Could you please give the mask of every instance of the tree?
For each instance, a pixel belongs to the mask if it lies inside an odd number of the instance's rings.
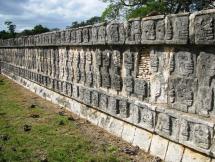
[[[12,38],[11,34],[8,32],[4,30],[0,31],[0,39],[7,39]]]
[[[34,35],[43,33],[48,32],[51,30],[46,27],[43,27],[43,26],[39,24],[40,25],[33,26],[35,27],[31,30],[26,29],[21,32],[17,34],[17,37],[24,36]]]
[[[166,14],[184,12],[191,12],[201,10],[207,8],[214,8],[214,4],[213,0],[101,0],[104,2],[109,4],[102,14],[102,20],[108,20],[124,18],[126,19],[138,17],[143,17],[149,15]]]
[[[91,25],[101,22],[101,17],[100,17],[95,16],[85,21],[81,21],[81,22],[76,21],[72,22],[72,25],[70,26],[65,27],[68,29],[71,28],[76,28],[88,25]]]
[[[10,21],[5,21],[4,25],[5,24],[7,26],[8,30],[12,37],[15,37],[16,32],[15,34],[16,25],[14,24]]]
[[[39,24],[40,25],[36,25],[32,30],[32,34],[34,35],[37,34],[46,33],[44,32],[49,32],[50,31],[47,27],[43,27],[43,26]]]

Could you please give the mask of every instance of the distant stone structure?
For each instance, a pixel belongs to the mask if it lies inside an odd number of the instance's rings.
[[[148,152],[170,162],[215,162],[215,126],[215,26],[215,10],[206,10],[192,14],[161,15],[139,19],[132,19],[125,23],[117,22],[104,23],[86,27],[46,33],[38,35],[0,41],[0,56],[1,72],[5,75],[39,95],[62,106],[101,127]]]

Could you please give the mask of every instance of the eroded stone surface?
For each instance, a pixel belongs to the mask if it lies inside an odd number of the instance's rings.
[[[139,144],[143,149],[149,150],[150,134],[158,134],[153,138],[153,142],[160,138],[164,138],[193,149],[211,157],[215,157],[214,129],[215,101],[214,103],[215,81],[214,24],[215,10],[207,10],[190,14],[162,15],[130,20],[126,23],[114,21],[79,28],[46,33],[33,36],[10,39],[0,41],[0,65],[1,73],[14,79],[20,78],[20,83],[32,90],[40,96],[69,109],[74,112],[98,125],[130,142],[138,145],[139,137],[147,138],[145,142]],[[151,146],[151,151],[164,159],[164,154],[159,146]],[[172,152],[180,148],[170,144]],[[147,133],[141,133],[140,129],[150,131]],[[172,154],[168,148],[167,155]],[[139,128],[134,132],[134,126]],[[166,145],[166,141],[162,140]]]

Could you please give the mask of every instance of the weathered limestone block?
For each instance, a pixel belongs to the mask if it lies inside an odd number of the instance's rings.
[[[92,26],[92,40],[93,44],[105,44],[106,42],[106,24],[104,23],[99,23],[101,24],[96,24]]]
[[[107,25],[106,29],[107,33],[106,37],[108,45],[109,44],[121,44],[125,43],[125,33],[124,24],[122,23],[116,22],[114,21],[108,24]]]
[[[123,84],[124,82],[124,87],[125,91],[129,94],[133,92],[134,86],[134,81],[133,77],[127,77],[123,79],[125,80],[124,81]]]
[[[163,14],[158,16],[150,17],[143,18],[141,23],[142,33],[142,38],[141,43],[144,44],[153,44],[164,43],[165,41],[165,23]]]
[[[121,118],[128,118],[130,116],[129,111],[130,113],[129,108],[129,103],[126,101],[128,100],[120,99],[118,104],[119,108],[119,113]]]
[[[180,111],[187,112],[195,113],[194,101],[195,91],[195,90],[197,86],[197,81],[192,79],[188,79],[176,78],[178,79],[173,79],[169,80],[169,89],[168,102],[174,110],[175,109],[176,109]]]
[[[92,43],[92,26],[84,26],[82,29],[83,40],[82,44],[87,45],[91,45]]]
[[[94,90],[92,93],[92,106],[94,107],[98,107],[99,105],[99,93],[98,92]]]
[[[167,15],[165,19],[165,32],[166,30],[165,39],[165,43],[170,44],[187,44],[189,40],[189,14],[187,13],[182,13],[184,14],[179,14]]]
[[[73,85],[72,89],[73,89],[72,93],[72,97],[76,99],[78,99],[79,95],[79,86],[78,86],[74,84]]]
[[[130,117],[129,121],[132,123],[137,124],[139,124],[141,119],[141,113],[138,105],[133,102],[131,103],[130,103],[129,107],[130,113]]]
[[[118,99],[115,98],[117,97],[114,97],[110,96],[108,102],[108,110],[107,110],[110,114],[114,115],[119,114],[119,103]]]
[[[71,29],[71,36],[70,40],[71,38],[70,42],[71,44],[75,44],[76,42],[76,29]]]
[[[200,52],[200,54],[197,59],[197,72],[198,84],[197,97],[195,101],[196,112],[200,115],[205,116],[209,116],[210,113],[214,114],[214,106],[215,106],[213,102],[214,94],[215,83],[214,79],[215,73],[215,64],[214,66],[215,57],[212,53],[202,52]]]
[[[111,80],[110,75],[107,70],[108,69],[103,68],[105,69],[102,69],[101,73],[102,83],[102,87],[109,88],[111,87]]]
[[[136,128],[133,141],[133,145],[138,146],[146,152],[148,152],[150,147],[153,135],[149,132],[146,131],[142,129]]]
[[[180,125],[179,142],[181,143],[197,150],[208,154],[210,152],[210,148],[212,145],[212,140],[214,135],[213,128],[213,124],[211,123],[204,122],[199,119],[198,121],[194,119],[188,117],[180,121]]]
[[[145,80],[139,79],[135,79],[134,82],[134,92],[136,96],[137,94],[137,97],[141,100],[143,100],[146,96],[147,98],[148,89],[147,82]]]
[[[126,30],[126,44],[140,44],[141,42],[141,19],[139,18],[135,18],[137,19],[130,19],[128,22]]]
[[[79,86],[79,95],[78,100],[81,100],[79,101],[84,102],[85,90],[87,89],[83,88],[85,87]]]
[[[84,103],[88,105],[90,105],[92,101],[91,99],[92,97],[92,93],[89,89],[85,89],[84,94]]]
[[[65,32],[65,44],[69,44],[71,40],[71,29],[66,29]]]
[[[180,122],[179,113],[176,113],[175,111],[163,109],[159,107],[157,107],[156,112],[156,117],[157,117],[156,121],[155,132],[156,132],[160,135],[167,138],[177,142],[179,139]]]
[[[155,115],[155,111],[151,110],[147,105],[144,105],[142,104],[138,106],[138,108],[139,112],[136,113],[139,113],[139,119],[140,117],[138,124],[140,126],[144,128],[145,129],[152,131],[154,131],[156,117]]]
[[[124,63],[125,69],[129,70],[133,70],[134,66],[134,54],[133,53],[129,51],[125,51],[123,55],[124,57]]]
[[[171,142],[170,141],[168,147],[167,152],[165,157],[165,161],[168,162],[181,162],[183,155],[184,151],[184,147],[178,144]]]
[[[173,66],[171,68],[171,72],[173,72],[173,74],[183,77],[192,77],[194,75],[194,71],[196,63],[195,61],[196,59],[196,55],[186,50],[182,51],[180,51],[175,53],[174,56],[174,58],[172,58],[171,63]]]
[[[73,89],[71,88],[73,88],[72,84],[67,82],[66,85],[66,95],[70,97],[71,96],[72,96]]]
[[[210,158],[206,156],[193,151],[189,149],[185,149],[182,160],[182,162],[210,162],[211,160]]]
[[[135,130],[136,130],[135,126],[133,126],[129,124],[125,123],[123,127],[122,135],[122,139],[130,143],[132,143],[134,139]]]
[[[58,46],[61,42],[61,35],[60,31],[56,31],[55,35],[56,41],[56,43]],[[41,36],[40,39],[39,44],[42,45],[43,44]]]
[[[169,144],[168,140],[165,139],[157,135],[153,135],[150,149],[150,153],[153,155],[160,157],[162,159],[166,158],[165,157],[166,151],[168,147],[168,142]]]
[[[123,122],[112,117],[110,118],[110,122],[108,126],[107,130],[113,134],[118,137],[122,137],[122,133],[124,126],[124,122]]]
[[[81,44],[83,41],[83,29],[82,28],[78,28],[76,31],[76,42],[77,44]]]
[[[104,111],[107,109],[108,105],[108,96],[106,94],[102,93],[99,94],[99,100],[100,98],[99,103],[99,108]]]
[[[206,45],[210,44],[214,44],[215,42],[214,24],[215,12],[212,8],[211,10],[205,10],[191,14],[190,19],[190,38],[192,43],[197,44],[202,44]]]

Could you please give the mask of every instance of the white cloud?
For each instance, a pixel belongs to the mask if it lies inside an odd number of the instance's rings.
[[[16,11],[18,12],[12,11],[11,12],[9,7],[6,14],[4,11],[4,13],[0,11],[0,21],[4,22],[7,18],[8,19],[12,21],[16,24],[17,24],[17,28],[19,31],[26,28],[30,28],[36,25],[37,24],[41,24],[46,26],[50,28],[54,28],[56,27],[60,28],[64,28],[68,25],[70,25],[74,21],[80,21],[88,19],[94,16],[99,16],[102,12],[106,6],[107,5],[100,0],[25,0],[25,2],[21,5],[19,1],[15,1],[13,0],[13,3],[10,3],[4,6],[10,7],[10,5],[15,5],[19,3],[18,7],[19,5],[23,8]],[[2,1],[2,3],[0,0],[0,5],[7,2]],[[2,27],[4,26],[0,25],[0,29],[4,28]],[[15,14],[10,14],[12,13],[17,13]]]

